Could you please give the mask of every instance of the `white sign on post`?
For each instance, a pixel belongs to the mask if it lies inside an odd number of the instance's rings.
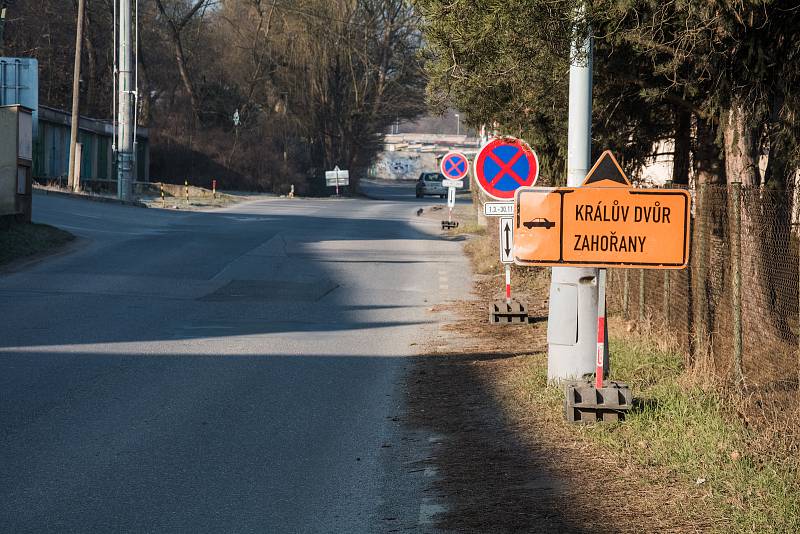
[[[326,185],[329,187],[336,187],[336,196],[339,196],[339,187],[349,185],[349,170],[342,170],[337,166],[331,171],[326,171],[325,175],[326,177]]]
[[[325,181],[328,185],[330,187],[345,185],[350,185],[350,171],[346,170],[340,170],[338,165],[331,171],[325,171]]]
[[[453,208],[455,205],[456,191],[455,187],[449,187],[448,190],[447,204],[449,208]]]
[[[459,188],[463,187],[464,183],[463,180],[457,180],[443,179],[442,182],[442,186],[445,187],[455,188]]]
[[[500,261],[504,264],[514,264],[513,253],[513,236],[514,222],[512,217],[503,217],[499,219],[500,243]]]
[[[326,185],[330,187],[334,187],[345,186],[349,185],[349,170],[340,170],[337,165],[334,170],[325,172],[326,181]]]
[[[484,205],[484,216],[514,216],[514,202],[486,202]]]

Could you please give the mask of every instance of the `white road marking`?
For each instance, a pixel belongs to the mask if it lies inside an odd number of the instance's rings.
[[[448,276],[447,271],[441,270],[439,272],[439,287],[440,291],[449,291],[449,280]]]
[[[432,504],[423,502],[420,506],[418,518],[418,525],[428,525],[432,524],[435,516],[446,512],[448,510],[445,506],[438,504]]]

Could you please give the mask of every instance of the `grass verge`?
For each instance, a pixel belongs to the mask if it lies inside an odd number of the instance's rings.
[[[794,451],[777,446],[769,451],[754,445],[768,437],[765,430],[754,429],[736,415],[738,399],[733,394],[694,386],[683,366],[684,356],[677,351],[657,347],[658,341],[648,336],[619,334],[611,337],[609,350],[612,356],[612,378],[628,383],[634,392],[635,406],[624,423],[573,426],[574,435],[614,454],[620,462],[639,471],[643,479],[673,479],[677,493],[691,488],[700,491],[701,497],[710,514],[724,518],[715,529],[720,532],[757,532],[800,533],[800,460]],[[529,367],[530,373],[527,377],[518,376],[519,387],[529,393],[532,403],[547,406],[549,411],[561,413],[563,393],[560,387],[546,386],[546,365],[540,362]],[[771,441],[776,445],[782,440],[776,435]]]
[[[771,451],[761,451],[752,445],[763,439],[765,429],[753,429],[738,415],[739,395],[730,391],[700,388],[683,367],[684,357],[679,351],[656,347],[658,342],[647,335],[618,334],[611,338],[612,376],[631,385],[637,400],[637,406],[623,425],[590,425],[585,433],[639,466],[656,466],[688,484],[702,487],[710,505],[718,508],[737,532],[759,532],[792,533],[800,531],[800,461],[796,456],[779,453],[780,443]]]
[[[526,411],[544,410],[545,426],[556,424],[555,434],[564,433],[594,449],[598,446],[618,464],[641,480],[643,500],[655,499],[648,494],[652,481],[666,482],[672,491],[703,512],[704,525],[695,524],[698,531],[791,533],[800,532],[800,455],[797,422],[800,410],[792,414],[770,414],[765,403],[756,422],[747,407],[762,406],[761,400],[743,397],[741,393],[713,385],[713,381],[698,375],[698,370],[685,368],[685,355],[665,341],[665,334],[642,329],[636,330],[612,316],[610,323],[611,378],[628,383],[635,396],[635,408],[624,423],[569,426],[562,422],[563,390],[547,383],[545,358],[529,358],[524,370],[513,377],[513,386],[528,405]],[[499,268],[490,265],[496,246],[490,233],[470,241],[467,249],[479,274]],[[524,287],[539,287],[539,296],[546,286],[540,270],[516,269],[515,274]],[[527,298],[538,298],[532,292]]]
[[[1,222],[0,227],[0,267],[13,261],[54,250],[73,240],[74,236],[67,232],[48,225],[29,223],[19,223]]]

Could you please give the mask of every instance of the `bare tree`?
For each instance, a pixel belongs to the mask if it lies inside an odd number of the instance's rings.
[[[162,0],[155,0],[159,11],[165,20],[169,30],[168,34],[173,47],[176,63],[184,89],[190,101],[193,117],[196,122],[199,118],[199,104],[191,77],[188,68],[182,33],[198,12],[208,4],[209,0],[197,0],[192,3],[186,4],[182,2],[177,2],[168,10]]]

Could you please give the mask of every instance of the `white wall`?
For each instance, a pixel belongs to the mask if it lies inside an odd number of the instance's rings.
[[[380,154],[373,168],[373,177],[382,179],[395,180],[416,180],[421,172],[430,172],[438,170],[438,162],[436,158],[437,154],[432,152],[427,152],[405,151],[402,150],[398,151],[387,151]]]

